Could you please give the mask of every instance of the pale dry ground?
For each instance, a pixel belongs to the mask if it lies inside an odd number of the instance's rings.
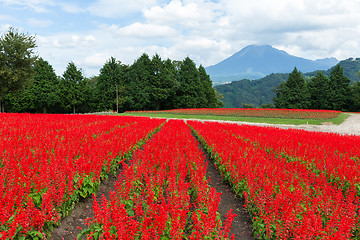
[[[302,129],[310,131],[315,131],[330,132],[342,134],[347,134],[360,135],[360,114],[350,113],[349,112],[350,117],[347,118],[343,123],[339,125],[335,125],[331,123],[325,123],[322,125],[297,125],[277,124],[259,123],[243,122],[233,121],[211,120],[197,120],[198,121],[211,121],[231,123],[242,124],[261,126],[271,126],[275,127],[288,129],[289,128],[293,128]],[[190,119],[192,120],[196,120],[196,119]]]

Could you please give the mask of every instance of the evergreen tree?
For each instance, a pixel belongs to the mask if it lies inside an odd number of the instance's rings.
[[[276,95],[273,99],[274,105],[277,109],[278,108],[284,109],[288,107],[287,96],[286,81],[281,83],[280,82],[279,86],[274,89],[274,91]]]
[[[176,108],[198,108],[205,107],[206,98],[205,97],[203,86],[200,81],[199,72],[196,67],[195,63],[188,57],[183,60],[183,61],[180,67],[179,74],[179,87],[177,95],[177,103]]]
[[[330,90],[329,81],[328,77],[323,74],[323,72],[319,71],[318,71],[316,76],[310,79],[308,86],[309,91],[310,95],[310,108],[315,109],[329,109],[330,107],[329,102],[330,96],[329,92]]]
[[[349,109],[352,103],[352,100],[350,84],[351,80],[344,75],[343,70],[340,64],[337,64],[333,69],[330,74],[330,88],[331,100],[330,98],[331,105],[331,109],[336,110],[344,110]]]
[[[34,75],[34,79],[29,90],[32,97],[30,103],[31,101],[31,108],[37,112],[41,112],[45,113],[50,112],[54,112],[57,106],[56,105],[60,102],[58,90],[59,81],[52,66],[46,61],[41,58],[36,62],[34,69],[35,74]]]
[[[126,110],[147,110],[151,109],[151,94],[152,88],[150,84],[152,77],[152,64],[150,59],[148,55],[144,53],[140,58],[136,60],[127,73],[127,76],[125,84],[126,94]]]
[[[206,72],[205,68],[204,68],[201,64],[199,68],[198,68],[200,80],[201,84],[202,84],[205,97],[205,101],[204,106],[210,108],[215,108],[221,106],[221,104],[219,100],[218,100],[216,96],[216,92],[212,85],[212,80],[211,82],[210,77]]]
[[[94,95],[95,103],[95,107],[97,111],[109,110],[110,109],[114,111],[117,110],[117,107],[123,108],[123,105],[125,101],[124,90],[125,74],[127,69],[127,65],[122,65],[120,61],[116,61],[112,56],[104,65],[101,69],[95,85]]]
[[[295,67],[292,73],[289,74],[289,77],[285,83],[280,85],[275,89],[276,95],[274,99],[274,103],[277,108],[301,109],[305,109],[309,107],[309,103],[310,97],[304,78],[301,73]]]
[[[359,112],[360,110],[360,82],[358,81],[356,81],[352,86],[352,92],[353,102],[352,106],[350,110],[353,111]]]
[[[33,71],[32,67],[38,57],[34,53],[34,51],[36,44],[34,36],[30,36],[24,33],[20,33],[13,28],[9,28],[8,32],[4,35],[0,36],[0,112],[4,111],[3,99],[7,94],[12,93],[24,88],[27,83],[29,83],[32,77]]]
[[[167,59],[164,63],[167,73],[167,77],[169,78],[167,82],[169,87],[170,87],[169,96],[163,105],[163,109],[174,109],[177,103],[177,97],[176,95],[178,91],[179,87],[178,77],[179,73],[177,66],[178,61],[173,61],[169,59]]]
[[[172,66],[170,65],[171,61],[166,63],[161,60],[160,56],[157,54],[152,57],[152,79],[150,83],[151,87],[151,100],[152,104],[151,109],[154,110],[159,110],[168,109],[172,107],[168,104],[171,103],[171,96],[175,94],[176,81]]]
[[[86,97],[86,82],[81,70],[82,69],[77,69],[76,65],[72,62],[70,62],[67,67],[63,75],[62,80],[60,85],[61,87],[61,91],[62,105],[66,111],[72,111],[75,115],[76,111],[76,108],[85,102]]]

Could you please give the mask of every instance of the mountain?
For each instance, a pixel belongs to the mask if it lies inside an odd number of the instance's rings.
[[[279,73],[275,74],[271,74],[261,79],[255,80],[251,80],[245,79],[238,81],[234,81],[228,84],[224,84],[215,86],[214,88],[225,97],[222,100],[227,108],[239,108],[243,107],[243,104],[251,104],[257,107],[261,106],[263,104],[272,104],[275,96],[274,88],[278,86],[282,82],[288,79],[289,74],[283,73]],[[360,71],[360,58],[352,59],[354,58],[350,58],[339,62],[344,71],[344,75],[349,78],[350,78],[352,82],[356,81],[360,81],[360,77],[356,73]],[[317,70],[313,72],[303,74],[308,78],[316,75]],[[323,72],[325,75],[330,76],[330,72],[334,69],[331,68]]]
[[[258,79],[272,73],[290,73],[295,67],[302,72],[309,72],[317,70],[326,70],[340,62],[337,59],[333,58],[320,59],[315,61],[290,55],[285,51],[276,49],[269,45],[249,45],[230,57],[218,63],[218,64],[207,67],[206,70],[215,84],[227,82],[234,80],[246,79]]]

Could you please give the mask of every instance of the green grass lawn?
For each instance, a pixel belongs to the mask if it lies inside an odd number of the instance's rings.
[[[166,113],[132,112],[126,112],[118,115],[123,116],[143,116],[161,118],[191,119],[212,120],[238,121],[243,122],[261,123],[278,124],[283,124],[300,125],[305,124],[316,125],[320,125],[326,122],[330,122],[337,125],[342,123],[342,122],[351,115],[345,113],[341,113],[338,117],[331,119],[320,120],[310,119],[292,119],[270,118],[248,117],[238,117],[222,116],[200,115],[188,115],[174,114]]]

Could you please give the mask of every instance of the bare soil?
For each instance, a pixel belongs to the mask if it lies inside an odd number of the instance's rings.
[[[89,197],[78,202],[75,207],[72,211],[70,215],[61,220],[61,224],[59,227],[55,227],[49,240],[66,240],[77,239],[77,235],[81,233],[86,227],[85,223],[85,219],[93,217],[93,197]],[[96,194],[96,199],[99,203],[104,194],[108,200],[110,191],[114,191],[115,182],[117,181],[117,176],[121,173],[120,169],[116,175],[116,176],[111,176],[107,179],[103,181],[100,185],[99,189]]]

